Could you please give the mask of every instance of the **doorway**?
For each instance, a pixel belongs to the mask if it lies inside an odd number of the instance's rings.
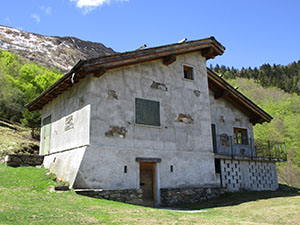
[[[42,135],[41,142],[42,140],[41,151],[41,155],[44,155],[49,153],[50,148],[50,144],[51,126],[51,115],[43,119],[42,124],[43,124],[42,129]]]
[[[154,205],[156,198],[156,193],[155,173],[155,169],[156,163],[154,162],[140,162],[140,188],[142,189],[143,193],[143,200],[145,204]]]
[[[221,160],[217,158],[215,158],[215,172],[217,181],[220,183],[220,187],[223,187],[222,180],[222,175],[221,164]]]

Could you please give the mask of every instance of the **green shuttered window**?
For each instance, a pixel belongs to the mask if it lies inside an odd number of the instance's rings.
[[[160,126],[160,103],[157,101],[148,100],[144,99],[136,98],[135,101],[135,114],[136,112],[135,123],[138,124],[155,126]]]
[[[216,136],[216,128],[215,124],[211,124],[212,136],[213,146],[213,150],[215,154],[217,151]]]
[[[42,141],[41,155],[44,155],[49,153],[50,147],[51,129],[51,116],[47,116],[49,117],[44,118],[42,122],[42,134],[41,143]]]

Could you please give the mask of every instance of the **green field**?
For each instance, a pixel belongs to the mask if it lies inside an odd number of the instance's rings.
[[[300,193],[296,191],[255,192],[228,194],[218,199],[212,200],[196,205],[182,206],[183,210],[150,208],[86,197],[78,195],[72,191],[60,193],[50,192],[50,187],[61,184],[56,182],[53,174],[47,175],[47,170],[43,169],[30,167],[14,168],[5,166],[0,162],[0,224],[296,224],[300,224]]]

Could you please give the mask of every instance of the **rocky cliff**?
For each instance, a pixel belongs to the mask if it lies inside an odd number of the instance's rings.
[[[4,50],[8,50],[27,59],[27,60],[36,62],[47,67],[54,67],[66,73],[80,59],[85,59],[105,55],[109,55],[115,53],[112,49],[107,47],[100,43],[84,41],[74,37],[67,37],[47,36],[31,33],[0,25],[0,49]]]

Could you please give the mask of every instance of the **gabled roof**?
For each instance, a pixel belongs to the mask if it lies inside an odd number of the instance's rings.
[[[269,122],[273,119],[271,116],[258,106],[245,96],[214,72],[211,70],[207,68],[208,80],[209,89],[213,91],[214,93],[214,98],[216,99],[223,98],[230,102],[232,104],[237,108],[243,112],[249,117],[250,121],[253,125],[257,123]]]
[[[103,56],[86,60],[81,60],[67,73],[26,106],[30,111],[42,109],[42,107],[72,86],[88,75],[92,75],[99,77],[102,75],[108,70],[144,62],[161,59],[163,64],[168,65],[175,61],[177,55],[185,54],[198,51],[207,59],[223,54],[225,48],[220,43],[216,41],[214,37],[210,37],[210,38],[192,41],[161,46],[147,49],[115,54],[107,56]],[[230,85],[223,79],[211,70],[207,68],[208,81],[209,89],[213,91],[215,99],[223,98],[230,102],[237,108],[246,114],[250,118],[250,122],[254,124],[259,123],[270,122],[273,118],[249,99]]]
[[[72,86],[80,80],[88,75],[92,75],[99,77],[105,73],[108,70],[144,62],[161,59],[163,64],[168,65],[175,61],[177,55],[180,55],[199,51],[207,59],[213,58],[218,55],[222,55],[225,49],[213,36],[209,38],[203,39],[181,43],[178,43],[140,50],[122,53],[113,54],[113,55],[99,57],[86,60],[79,60],[77,64],[67,73],[61,78],[43,92],[43,93],[28,104],[26,106],[30,111],[43,109],[42,107]]]
[[[216,41],[214,37],[210,37],[210,38],[186,42],[167,45],[151,48],[116,54],[107,56],[103,56],[86,60],[81,60],[67,73],[26,106],[30,111],[42,109],[42,107],[72,86],[88,75],[92,75],[99,77],[105,73],[108,70],[144,62],[161,59],[163,64],[168,65],[175,61],[177,55],[185,54],[198,51],[207,59],[214,58],[215,56],[223,54],[225,48],[220,43]],[[215,99],[224,98],[247,115],[250,119],[250,122],[254,124],[259,123],[268,122],[272,121],[272,117],[254,103],[211,70],[207,68],[208,81],[209,89],[213,91]]]

